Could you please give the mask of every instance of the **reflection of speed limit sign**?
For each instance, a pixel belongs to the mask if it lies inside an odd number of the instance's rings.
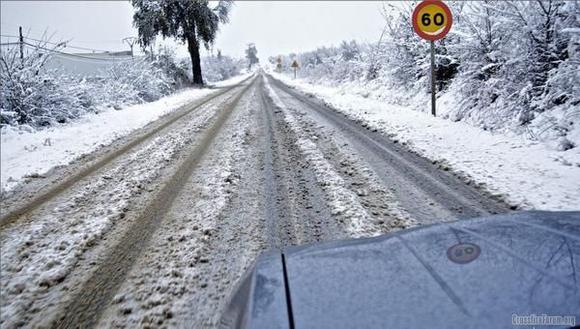
[[[450,260],[456,263],[461,264],[466,264],[476,259],[480,255],[481,251],[480,247],[478,245],[471,243],[460,243],[450,247],[447,251],[447,255]]]
[[[425,0],[416,7],[413,13],[412,21],[415,32],[424,39],[431,41],[439,40],[447,34],[451,28],[452,24],[452,15],[450,9],[442,1],[434,0]]]

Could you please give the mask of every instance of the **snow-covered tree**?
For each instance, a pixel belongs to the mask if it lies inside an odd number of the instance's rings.
[[[489,108],[499,98],[515,92],[515,90],[506,90],[514,84],[507,84],[505,80],[500,77],[504,75],[504,70],[509,69],[506,65],[510,55],[505,51],[514,40],[506,25],[502,23],[502,18],[498,15],[498,11],[506,10],[508,6],[506,2],[484,0],[480,3],[468,2],[462,8],[460,19],[454,25],[452,35],[456,36],[455,42],[449,46],[451,53],[456,56],[461,64],[458,80],[461,97],[460,106],[454,114],[454,119],[459,120],[470,114],[473,109]],[[501,121],[506,118],[497,118]]]
[[[258,51],[257,50],[255,46],[255,44],[251,43],[249,45],[248,43],[248,48],[245,50],[246,58],[248,62],[248,68],[251,68],[252,65],[255,64],[259,63],[259,59],[257,56]]]
[[[350,61],[354,59],[360,59],[359,55],[360,51],[358,46],[355,40],[353,40],[349,42],[343,40],[340,46],[340,47],[342,59],[346,61]]]
[[[458,114],[460,119],[467,114],[477,116],[486,115],[500,121],[509,121],[508,118],[516,117],[520,124],[528,124],[540,113],[551,107],[570,99],[573,94],[572,89],[569,85],[563,89],[556,89],[560,84],[555,82],[568,80],[551,79],[550,76],[558,75],[571,61],[578,60],[569,50],[572,34],[565,31],[578,26],[578,3],[552,0],[520,1],[489,1],[471,2],[466,4],[459,23],[455,25],[453,34],[460,36],[460,41],[452,45],[452,51],[461,60],[460,75],[458,81],[463,98]],[[486,109],[496,115],[488,115],[480,109]]]
[[[191,59],[193,80],[193,84],[203,84],[203,78],[201,69],[199,47],[202,42],[207,48],[214,42],[220,23],[226,23],[233,1],[221,0],[216,3],[205,0],[131,0],[136,11],[133,18],[139,34],[139,42],[144,47],[150,45],[158,35],[164,37],[171,37],[187,44]]]
[[[580,8],[580,1],[552,0],[509,1],[503,0],[460,1],[448,0],[454,19],[453,28],[445,38],[436,42],[436,73],[438,94],[447,104],[441,108],[440,115],[453,120],[462,120],[489,130],[512,129],[537,139],[564,138],[580,121]],[[418,37],[412,28],[411,15],[418,1],[392,3],[388,2],[384,5],[385,28],[377,43],[368,44],[343,42],[336,47],[322,47],[313,51],[283,56],[284,71],[291,72],[286,65],[295,57],[302,65],[299,76],[313,82],[354,90],[366,95],[370,93],[394,103],[404,104],[419,110],[426,109],[422,94],[429,92],[430,51],[428,42]],[[571,144],[563,140],[561,149],[569,148]]]
[[[383,9],[387,31],[386,41],[381,50],[381,55],[378,59],[383,62],[383,69],[398,80],[406,85],[411,85],[422,77],[427,75],[428,63],[425,54],[428,54],[428,45],[416,36],[413,30],[411,20],[411,13],[416,2],[411,3],[403,3],[398,7],[388,2]]]
[[[0,58],[0,125],[27,126],[34,128],[44,127],[53,124],[66,122],[70,119],[77,117],[83,112],[94,109],[90,95],[82,84],[68,77],[63,76],[46,68],[46,64],[50,58],[50,52],[60,50],[61,46],[51,47],[45,42],[38,42],[38,48],[27,49],[25,56],[21,59],[17,48],[10,48],[2,51]]]
[[[236,59],[229,56],[220,54],[220,56],[218,57],[211,56],[203,57],[201,61],[201,65],[203,70],[206,81],[211,82],[221,81],[232,77],[241,73],[241,71],[244,67],[244,59]]]
[[[15,126],[21,129],[37,129],[69,122],[91,112],[95,113],[109,108],[118,109],[128,105],[155,100],[168,94],[183,85],[184,73],[183,68],[176,64],[174,56],[170,50],[160,50],[156,55],[112,63],[94,75],[89,76],[75,75],[49,66],[53,56],[59,56],[58,51],[62,50],[61,46],[51,47],[45,42],[40,42],[36,45],[28,46],[22,59],[20,59],[18,47],[4,49],[0,54],[0,126]]]

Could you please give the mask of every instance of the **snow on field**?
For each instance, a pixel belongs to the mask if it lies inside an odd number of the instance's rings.
[[[157,119],[163,115],[176,110],[184,105],[208,95],[216,91],[211,89],[186,89],[153,102],[135,105],[118,111],[110,109],[98,114],[88,114],[79,120],[64,126],[58,126],[39,131],[26,132],[9,127],[3,128],[1,133],[0,172],[0,181],[2,190],[7,191],[12,189],[28,176],[41,175],[45,173],[55,166],[65,165],[82,156],[111,143],[117,139]],[[252,74],[248,73],[216,84],[216,86],[223,87],[235,84]]]
[[[554,149],[551,145],[527,140],[523,137],[512,134],[494,134],[464,123],[435,118],[429,114],[411,110],[403,106],[394,105],[353,94],[341,88],[314,85],[279,74],[271,73],[278,79],[296,88],[319,98],[334,108],[355,120],[360,121],[394,139],[407,144],[411,149],[428,158],[448,164],[454,170],[465,175],[486,187],[492,193],[504,195],[508,202],[524,208],[547,210],[578,210],[580,206],[580,146],[563,152]],[[427,94],[425,104],[429,106]]]

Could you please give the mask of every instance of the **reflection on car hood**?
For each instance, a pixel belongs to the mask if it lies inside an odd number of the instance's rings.
[[[226,310],[222,322],[223,327],[254,328],[512,328],[512,322],[533,320],[519,316],[580,316],[580,286],[578,274],[580,259],[580,212],[522,212],[436,225],[403,231],[379,237],[326,243],[290,248],[281,252],[270,252],[260,256],[255,265],[247,274],[239,290]]]

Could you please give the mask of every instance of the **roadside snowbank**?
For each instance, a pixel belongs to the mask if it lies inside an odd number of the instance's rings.
[[[236,76],[229,79],[217,82],[211,83],[210,84],[211,86],[216,87],[225,87],[233,85],[239,83],[245,79],[251,76],[256,73],[257,69],[254,69],[250,71]]]
[[[1,190],[10,191],[26,177],[42,175],[54,167],[69,164],[74,160],[114,141],[138,129],[168,113],[174,111],[184,105],[193,101],[198,100],[214,92],[214,89],[187,89],[153,102],[131,106],[119,111],[111,109],[97,114],[88,114],[79,120],[67,125],[49,128],[41,131],[26,132],[8,127],[2,129],[1,140],[0,164],[1,164],[0,178]],[[253,73],[248,73],[219,83],[214,86],[224,87],[238,83]]]
[[[523,137],[512,134],[494,134],[466,124],[432,117],[428,114],[411,110],[403,106],[388,104],[382,101],[365,98],[339,88],[314,85],[279,74],[271,73],[278,79],[293,87],[320,98],[331,106],[354,120],[361,121],[372,129],[377,129],[393,139],[406,143],[411,149],[430,159],[449,164],[455,171],[474,179],[477,183],[484,184],[490,192],[504,195],[509,202],[524,208],[547,210],[578,210],[580,206],[580,147],[563,152],[555,150],[546,144],[527,140]]]

